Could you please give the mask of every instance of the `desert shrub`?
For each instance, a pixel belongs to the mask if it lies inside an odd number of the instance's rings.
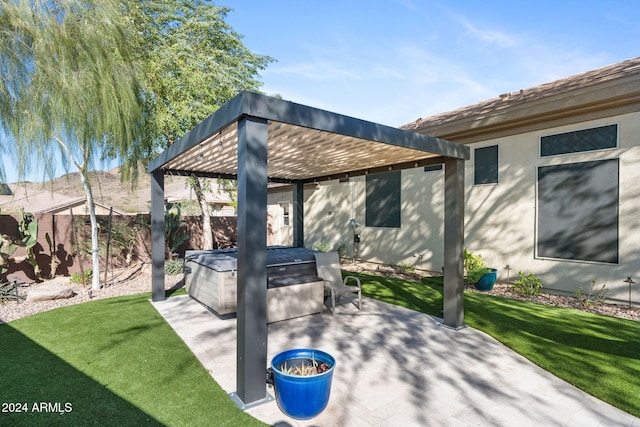
[[[471,252],[464,248],[464,268],[467,273],[471,272],[473,270],[479,268],[483,268],[487,266],[485,262],[480,254],[475,254]]]
[[[608,291],[606,288],[606,284],[603,283],[602,286],[597,285],[596,281],[594,278],[586,290],[580,287],[575,291],[574,295],[580,306],[584,307],[588,307],[593,304],[600,304],[604,302]]]
[[[415,266],[412,265],[407,263],[399,263],[399,264],[395,266],[395,267],[403,273],[411,273],[415,271]]]
[[[72,283],[85,284],[89,282],[91,280],[92,276],[92,269],[88,269],[84,271],[84,281],[82,273],[72,273],[71,276],[70,280]]]
[[[315,250],[321,252],[330,252],[331,250],[331,245],[325,242],[318,242],[313,246],[313,250]]]
[[[24,295],[16,293],[16,288],[17,284],[7,283],[9,282],[3,282],[5,283],[0,282],[0,304],[4,304],[5,302],[12,301],[16,301],[20,300],[25,299]]]
[[[519,271],[520,278],[514,282],[513,287],[512,287],[515,292],[525,296],[534,296],[538,295],[542,286],[541,280],[534,276],[533,272],[529,272],[526,276],[522,271]]]
[[[492,272],[492,269],[485,267],[475,267],[468,271],[467,274],[467,282],[471,284],[474,284],[478,282],[483,275]]]
[[[169,260],[165,261],[165,273],[169,275],[177,275],[182,273],[183,263],[181,260]]]

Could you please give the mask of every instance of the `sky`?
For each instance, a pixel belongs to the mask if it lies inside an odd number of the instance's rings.
[[[232,8],[226,20],[242,38],[244,45],[255,53],[271,56],[276,60],[261,72],[262,92],[295,102],[391,126],[398,126],[426,117],[496,97],[503,93],[517,91],[640,56],[640,3],[636,0],[516,0],[252,0],[217,0],[216,4]],[[10,168],[5,167],[8,182],[13,182]]]

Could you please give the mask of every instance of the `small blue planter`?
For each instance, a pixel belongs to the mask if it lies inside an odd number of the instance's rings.
[[[490,272],[485,274],[476,282],[475,287],[477,290],[484,291],[491,291],[497,279],[497,269],[492,268]]]
[[[308,419],[319,415],[326,407],[329,401],[332,378],[335,366],[335,359],[328,353],[314,349],[292,349],[278,354],[272,359],[271,364],[273,375],[276,401],[281,410],[287,415],[296,419]],[[291,375],[282,372],[282,367],[285,362],[290,366],[300,363],[303,359],[306,364],[310,360],[314,360],[319,363],[325,363],[330,366],[329,370],[316,375],[306,376]]]

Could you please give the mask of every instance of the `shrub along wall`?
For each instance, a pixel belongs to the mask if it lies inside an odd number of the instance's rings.
[[[38,224],[38,240],[33,250],[44,277],[49,277],[53,266],[56,276],[66,276],[91,268],[90,250],[90,225],[88,216],[77,216],[53,214],[33,214]],[[147,262],[151,260],[150,216],[146,214],[121,216],[115,214],[112,219],[112,239],[110,244],[109,269],[127,265],[127,253],[131,253],[130,262]],[[220,248],[236,246],[236,217],[211,217],[214,246]],[[12,256],[8,271],[0,277],[0,282],[16,276],[19,281],[32,282],[36,280],[33,268],[25,259],[27,255],[26,249],[19,247]],[[197,216],[182,217],[186,225],[185,230],[191,237],[181,245],[177,251],[180,257],[184,256],[184,250],[201,248],[203,240],[201,218]],[[18,237],[18,215],[10,215],[2,214],[0,218],[0,234],[14,237]],[[106,246],[109,216],[99,215],[101,250],[101,268],[106,266]],[[51,247],[46,238],[47,233],[51,241]]]

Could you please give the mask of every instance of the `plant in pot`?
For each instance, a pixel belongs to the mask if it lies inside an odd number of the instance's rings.
[[[492,290],[497,278],[497,269],[493,268],[483,267],[477,267],[469,271],[467,275],[467,281],[475,286],[476,289],[482,291],[490,291]]]
[[[466,272],[467,282],[474,285],[477,290],[484,291],[491,291],[497,279],[497,269],[487,267],[480,254],[475,254],[465,249],[464,252],[464,267]]]
[[[329,354],[321,350],[300,348],[285,351],[276,355],[271,362],[276,401],[281,410],[287,415],[296,419],[309,419],[318,415],[326,408],[330,395],[332,378],[336,360]]]

